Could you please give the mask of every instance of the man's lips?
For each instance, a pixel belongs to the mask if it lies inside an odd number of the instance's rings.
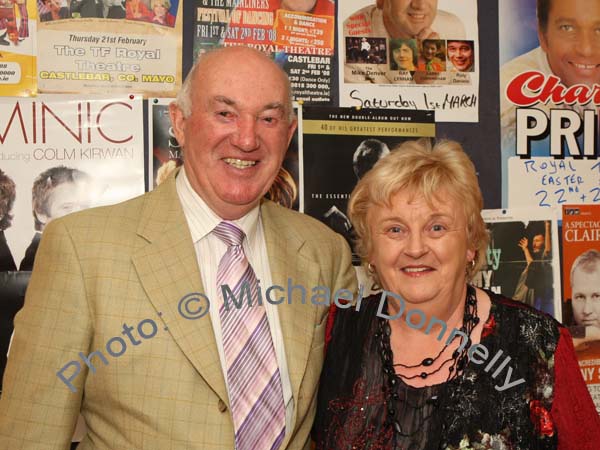
[[[427,16],[427,14],[423,12],[409,12],[408,14],[410,18],[414,21],[424,21]]]
[[[598,322],[598,320],[586,319],[585,318],[582,322],[584,326],[595,326]]]
[[[234,158],[223,158],[222,160],[227,164],[233,167],[240,169],[246,169],[252,167],[256,165],[258,161],[254,160],[245,160]]]
[[[589,71],[597,69],[600,65],[600,64],[596,64],[578,63],[573,61],[569,61],[569,63],[577,69],[580,70],[587,70]]]

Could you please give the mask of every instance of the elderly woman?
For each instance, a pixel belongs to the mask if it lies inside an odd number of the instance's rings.
[[[556,320],[520,303],[467,284],[484,262],[488,238],[481,216],[482,198],[473,164],[457,142],[441,141],[432,148],[428,141],[408,141],[380,161],[358,183],[349,200],[349,216],[356,230],[358,252],[385,292],[363,299],[332,307],[329,321],[327,354],[321,380],[313,435],[319,449],[388,449],[392,450],[451,449],[595,449],[600,439],[600,421],[579,370],[569,334]]]

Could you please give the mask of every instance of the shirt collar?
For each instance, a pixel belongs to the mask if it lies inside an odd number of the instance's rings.
[[[215,213],[192,187],[186,174],[185,165],[176,176],[176,188],[191,234],[193,242],[196,243],[203,238],[210,234],[217,225],[224,220]],[[260,203],[245,215],[238,219],[231,221],[245,233],[249,243],[255,240],[258,230]]]

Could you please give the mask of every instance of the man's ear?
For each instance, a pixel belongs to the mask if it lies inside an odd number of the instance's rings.
[[[172,126],[173,132],[178,143],[182,148],[185,147],[185,135],[184,131],[185,125],[185,118],[183,113],[179,106],[174,102],[169,103],[169,113]]]

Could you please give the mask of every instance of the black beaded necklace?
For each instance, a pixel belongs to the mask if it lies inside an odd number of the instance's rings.
[[[404,395],[404,404],[414,411],[408,413],[414,413],[429,405],[433,406],[432,412],[423,418],[420,425],[412,431],[403,430],[395,415],[394,401],[400,400],[397,389],[404,381],[420,377],[424,379],[440,371],[448,362],[452,361],[447,378],[444,383],[444,387],[451,380],[459,376],[465,368],[468,361],[468,351],[471,345],[471,333],[480,320],[477,314],[477,302],[475,290],[472,286],[468,285],[466,295],[462,325],[459,330],[469,337],[466,344],[461,351],[457,350],[435,370],[428,372],[424,371],[417,375],[409,377],[396,373],[395,365],[406,368],[431,367],[446,349],[450,343],[446,344],[436,356],[426,358],[419,364],[414,365],[394,364],[390,341],[391,328],[387,319],[379,318],[378,330],[375,337],[379,342],[380,353],[382,360],[382,368],[385,380],[383,386],[384,392],[391,394],[386,403],[388,425],[391,425],[396,434],[406,438],[410,437],[417,433],[432,416],[435,410],[440,407],[442,399],[440,395],[434,395],[419,404],[410,404]],[[441,428],[446,428],[444,423]]]

